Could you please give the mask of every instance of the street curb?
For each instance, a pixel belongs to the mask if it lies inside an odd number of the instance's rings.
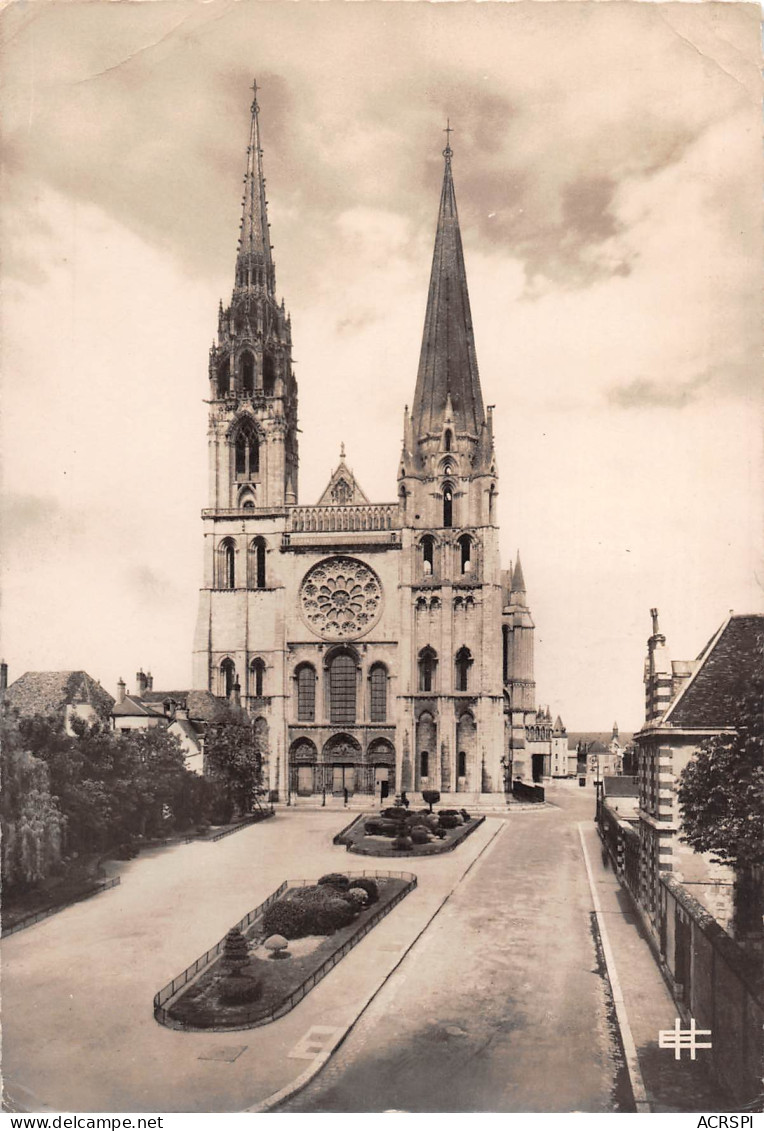
[[[611,988],[614,1006],[623,1048],[626,1067],[637,1113],[650,1113],[652,1109],[648,1099],[642,1076],[637,1053],[630,1026],[620,983],[605,923],[604,917],[596,890],[588,854],[583,834],[583,823],[578,823],[578,829],[591,896],[606,968]]]
[[[347,1025],[328,1050],[321,1052],[315,1059],[301,1074],[283,1088],[267,1097],[257,1105],[244,1109],[244,1113],[261,1113],[272,1111],[284,1102],[304,1089],[319,1073],[344,1041],[372,1002],[395,973],[410,952],[478,861],[507,826],[503,823],[495,832],[447,893],[424,925],[401,954],[398,960],[360,1007],[356,1015]]]

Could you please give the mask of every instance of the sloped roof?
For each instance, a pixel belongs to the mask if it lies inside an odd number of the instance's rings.
[[[731,615],[716,635],[700,654],[695,672],[682,689],[665,714],[663,721],[676,727],[716,729],[733,727],[736,723],[738,702],[742,691],[751,678],[761,675],[764,670],[764,615],[759,614]]]
[[[629,775],[619,776],[604,775],[603,778],[603,790],[605,795],[609,797],[637,797],[639,793],[638,778]]]
[[[115,702],[111,712],[112,716],[118,717],[141,716],[139,717],[152,716],[159,716],[164,717],[164,710],[154,704],[145,702],[144,700],[137,696],[126,695],[122,702]]]
[[[142,696],[126,696],[125,704],[116,704],[112,713],[116,715],[165,715],[163,705],[165,700],[172,699],[178,704],[185,703],[191,720],[214,721],[227,707],[226,701],[215,696],[207,690],[153,690],[145,692]],[[121,710],[128,702],[133,705]]]
[[[604,732],[568,732],[569,745],[575,746],[580,742],[587,744],[595,742],[599,742],[609,749],[610,744],[612,741],[612,731]],[[632,743],[633,735],[628,732],[620,731],[618,737],[618,742],[621,748],[624,748]]]
[[[101,685],[84,671],[75,671],[27,672],[9,686],[5,693],[4,701],[21,715],[28,717],[37,714],[48,717],[63,714],[67,706],[85,703],[90,705],[99,717],[107,721],[115,700]]]

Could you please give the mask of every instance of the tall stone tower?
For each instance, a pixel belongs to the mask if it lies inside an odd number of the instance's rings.
[[[404,750],[404,775],[414,788],[480,792],[501,789],[504,722],[502,675],[502,593],[496,517],[497,473],[490,414],[484,412],[452,172],[451,145],[444,150],[445,164],[421,351],[412,411],[406,411],[398,487],[403,543],[402,577],[404,628],[400,661],[404,698],[402,706],[411,750]]]
[[[203,513],[205,528],[204,584],[201,592],[193,658],[193,685],[230,699],[235,693],[252,709],[266,702],[265,686],[275,687],[283,659],[283,643],[277,626],[283,619],[283,591],[272,563],[284,530],[287,505],[297,503],[298,444],[297,439],[297,387],[291,361],[291,325],[282,300],[278,303],[268,221],[256,84],[254,84],[234,285],[230,304],[218,310],[218,334],[209,356],[209,506]]]

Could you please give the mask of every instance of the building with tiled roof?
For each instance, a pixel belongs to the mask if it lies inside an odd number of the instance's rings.
[[[680,840],[681,825],[676,792],[677,779],[703,740],[734,730],[739,699],[749,681],[764,672],[764,614],[730,614],[694,661],[671,661],[667,653],[665,636],[660,632],[657,609],[652,610],[653,623],[645,665],[646,723],[634,737],[638,748],[641,854],[640,898],[655,924],[660,911],[658,904],[659,874],[673,871],[680,880],[685,872],[696,874],[698,864],[697,855]]]
[[[207,724],[218,719],[227,707],[226,703],[207,691],[185,690],[153,690],[153,676],[140,670],[136,675],[137,693],[129,694],[122,678],[118,683],[118,694],[111,711],[111,726],[116,731],[141,730],[163,727],[177,737],[184,751],[188,768],[201,773],[203,768],[203,754],[204,736]]]
[[[71,720],[76,717],[90,723],[108,724],[114,699],[99,683],[85,671],[74,671],[64,671],[26,672],[4,690],[3,699],[6,708],[23,717],[32,717],[36,715],[63,721],[67,733],[72,734]]]

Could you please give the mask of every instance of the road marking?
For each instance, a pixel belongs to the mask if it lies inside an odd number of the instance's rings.
[[[287,1054],[288,1058],[312,1060],[325,1051],[326,1046],[330,1044],[337,1032],[337,1028],[333,1027],[313,1025],[293,1049]]]
[[[651,1111],[641,1072],[636,1049],[629,1023],[625,1003],[603,914],[596,889],[583,833],[584,824],[579,821],[578,828],[587,876],[611,988],[624,1051],[625,1059],[637,1113],[647,1113]]]
[[[241,1054],[246,1050],[248,1046],[219,1046],[221,1047],[211,1049],[199,1055],[197,1059],[232,1063],[236,1061]]]

